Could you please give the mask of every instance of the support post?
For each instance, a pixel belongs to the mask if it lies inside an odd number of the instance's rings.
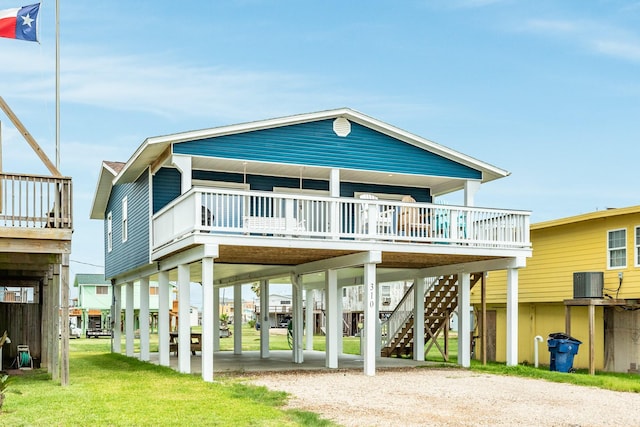
[[[518,269],[511,268],[507,270],[507,333],[506,342],[507,346],[506,363],[507,366],[516,366],[518,362]]]
[[[205,382],[213,382],[214,376],[214,336],[219,336],[219,329],[214,329],[214,300],[213,296],[214,292],[214,287],[213,283],[214,277],[214,259],[210,257],[206,257],[202,259],[201,267],[203,312],[202,317],[201,352],[202,366],[202,377]]]
[[[214,288],[213,295],[213,330],[218,332],[213,334],[213,346],[214,352],[220,351],[220,297],[220,288]]]
[[[69,382],[69,253],[64,253],[61,257],[61,270],[60,281],[61,289],[62,317],[63,321],[62,325],[61,362],[61,386],[68,386]]]
[[[269,331],[270,327],[269,312],[269,280],[261,280],[260,297],[260,357],[267,360],[270,356],[269,349]]]
[[[337,295],[338,291],[337,282],[337,270],[327,270],[325,280],[327,306],[326,307],[326,353],[325,366],[328,368],[338,368],[338,320],[337,316],[338,306],[338,300]]]
[[[234,308],[233,325],[234,347],[233,353],[236,355],[242,354],[242,291],[241,284],[235,284],[234,287]]]
[[[170,339],[169,328],[170,298],[169,271],[161,271],[158,273],[159,297],[158,320],[158,336],[159,364],[162,366],[170,366],[170,352],[169,345]]]
[[[458,363],[463,367],[470,367],[471,343],[471,327],[470,304],[470,273],[458,273],[458,316],[459,320],[458,325]]]
[[[111,318],[112,330],[112,336],[111,349],[112,353],[120,354],[122,350],[121,342],[122,320],[121,316],[122,302],[122,290],[121,286],[114,283],[113,285],[112,283],[113,297]]]
[[[482,335],[481,339],[482,353],[481,360],[483,365],[486,365],[487,361],[487,318],[486,295],[486,272],[483,272],[481,279],[481,319]]]
[[[588,304],[589,338],[589,374],[594,376],[595,372],[595,340],[594,336],[595,324],[595,306],[592,304]]]
[[[149,320],[150,320],[149,297],[149,277],[143,277],[140,279],[139,292],[140,309],[139,314],[140,348],[140,361],[149,361],[150,357]]]
[[[313,350],[313,341],[315,325],[314,305],[315,297],[315,290],[307,290],[306,293],[305,311],[306,327],[306,341],[305,350]]]
[[[61,282],[60,271],[61,267],[59,263],[54,264],[53,284],[52,289],[53,293],[52,298],[52,309],[51,313],[53,321],[52,328],[52,333],[51,337],[53,342],[51,356],[52,354],[51,363],[52,368],[51,370],[52,380],[57,381],[60,377],[60,345],[58,337],[60,326],[60,315],[59,311],[60,307],[60,292]]]
[[[413,335],[414,342],[413,359],[417,361],[424,361],[425,359],[424,349],[425,343],[425,282],[424,278],[420,278],[416,277],[414,280],[414,337]]]
[[[299,364],[303,363],[304,358],[302,345],[303,341],[303,298],[302,281],[300,276],[295,274],[291,274],[291,278],[293,298],[292,329],[292,353],[293,363]]]
[[[126,296],[125,319],[125,355],[132,358],[134,355],[134,283],[131,281],[126,283],[125,288]]]
[[[376,264],[367,262],[364,266],[364,274],[363,281],[365,288],[364,327],[364,374],[370,376],[374,376],[376,369],[376,357],[380,354],[377,350],[377,343],[379,340],[379,324],[377,300]]]
[[[191,356],[190,311],[190,274],[189,265],[182,264],[177,266],[178,272],[178,371],[182,373],[190,373],[191,369],[190,361]]]

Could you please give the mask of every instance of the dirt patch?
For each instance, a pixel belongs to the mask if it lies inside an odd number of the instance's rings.
[[[419,369],[378,371],[375,377],[364,376],[361,371],[301,372],[271,373],[249,377],[252,383],[292,394],[287,407],[311,411],[344,426],[387,426],[392,425],[419,426],[622,426],[640,425],[640,394],[619,392],[532,379],[485,374],[461,369]]]

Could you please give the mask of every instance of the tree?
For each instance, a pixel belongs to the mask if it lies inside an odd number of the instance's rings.
[[[260,296],[260,291],[261,289],[260,282],[256,282],[252,284],[251,285],[251,290],[256,294],[259,299]]]

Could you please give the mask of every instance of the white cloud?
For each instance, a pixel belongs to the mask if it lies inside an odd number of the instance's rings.
[[[566,20],[529,20],[523,28],[527,31],[543,35],[556,37],[566,42],[576,44],[589,51],[598,54],[634,62],[640,61],[640,37],[633,32],[617,27],[592,21]]]

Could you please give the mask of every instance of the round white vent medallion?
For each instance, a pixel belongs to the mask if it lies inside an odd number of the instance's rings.
[[[351,125],[349,121],[345,118],[343,117],[339,117],[334,120],[333,125],[333,129],[336,134],[337,135],[341,137],[346,137],[351,131]]]

